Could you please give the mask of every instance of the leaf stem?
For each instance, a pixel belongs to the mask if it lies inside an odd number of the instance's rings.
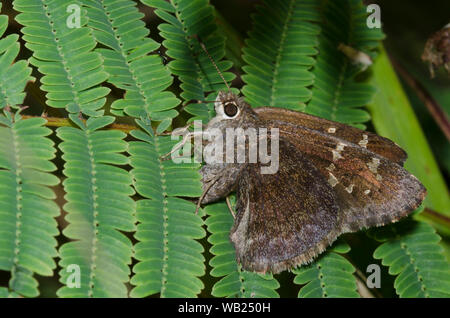
[[[433,118],[447,138],[450,142],[450,122],[448,118],[442,108],[439,104],[420,82],[416,79],[399,63],[391,57],[390,58],[392,63],[395,69],[403,79],[415,92],[419,98],[425,105]]]
[[[42,117],[46,119],[47,121],[46,126],[51,127],[58,127],[73,126],[69,118],[49,117],[26,115],[21,116],[25,119],[34,118],[38,118]],[[123,124],[114,123],[110,125],[109,124],[108,129],[113,130],[118,130],[122,131],[126,133],[129,133],[130,131],[138,129],[137,126],[124,124]],[[83,119],[83,123],[87,120]]]

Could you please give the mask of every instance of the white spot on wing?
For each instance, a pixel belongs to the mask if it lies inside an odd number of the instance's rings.
[[[383,179],[381,175],[379,174],[378,173],[378,168],[380,164],[380,159],[374,157],[373,159],[372,157],[372,162],[367,163],[367,165],[372,173],[376,175],[376,180],[380,181]]]
[[[371,162],[367,163],[367,165],[370,171],[374,173],[375,174],[377,174],[377,170],[380,163],[380,161],[379,159],[374,157]]]
[[[335,176],[330,172],[329,175],[328,183],[333,187],[335,187],[339,182]]]
[[[338,151],[334,150],[332,150],[333,157],[333,161],[335,161],[342,158],[342,156]]]
[[[365,148],[367,148],[368,140],[368,135],[364,134],[363,134],[362,138],[363,136],[362,140],[360,140],[358,144],[362,147]]]
[[[364,191],[365,196],[366,195],[370,194],[371,191],[368,189]]]
[[[354,184],[350,184],[349,186],[344,189],[349,193],[352,193],[354,186]]]
[[[337,148],[332,150],[333,157],[333,161],[335,161],[339,159],[343,158],[341,154],[341,153],[344,149],[346,145],[340,142],[339,142],[336,147]]]
[[[331,127],[329,128],[328,129],[328,133],[334,134],[336,132],[336,128],[335,127]]]

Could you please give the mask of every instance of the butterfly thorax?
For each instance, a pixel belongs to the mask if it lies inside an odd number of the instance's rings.
[[[258,156],[254,156],[257,151],[257,144],[266,125],[242,98],[233,93],[219,92],[215,102],[215,106],[216,116],[210,120],[205,131],[205,136],[207,140],[204,150],[204,158],[205,164],[200,171],[202,175],[203,188],[211,187],[202,203],[212,202],[235,190],[236,181],[240,172],[246,164],[257,164],[258,160]],[[213,187],[210,183],[214,183]]]

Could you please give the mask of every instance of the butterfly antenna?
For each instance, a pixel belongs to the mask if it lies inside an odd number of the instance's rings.
[[[206,54],[216,69],[221,78],[225,84],[228,90],[228,92],[231,92],[231,89],[229,85],[225,79],[222,73],[215,62],[211,55],[209,53],[205,45],[204,44],[196,34],[195,36],[203,50]]]

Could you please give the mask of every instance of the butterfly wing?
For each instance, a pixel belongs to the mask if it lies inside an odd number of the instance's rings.
[[[268,271],[276,273],[310,261],[319,254],[342,233],[358,231],[362,228],[384,225],[398,220],[413,211],[424,199],[426,191],[422,184],[400,165],[364,148],[336,138],[316,137],[310,140],[307,136],[286,134],[281,126],[280,133],[279,156],[279,168],[278,173],[263,175],[260,170],[260,164],[248,164],[238,177],[236,219],[230,237],[235,246],[238,260],[244,269],[262,272]]]
[[[238,260],[242,265],[244,269],[262,272],[270,271],[276,273],[309,261],[321,252],[334,241],[339,233],[338,215],[339,209],[334,191],[327,181],[307,158],[290,143],[280,139],[279,146],[280,159],[278,172],[274,174],[261,174],[261,167],[259,163],[246,165],[238,177],[236,213],[236,219],[230,234],[231,239],[235,246]]]
[[[335,192],[342,211],[341,232],[350,232],[373,226],[378,226],[393,222],[407,215],[419,206],[427,193],[420,181],[402,167],[403,162],[395,153],[400,154],[399,147],[374,137],[383,138],[373,134],[372,142],[378,142],[377,151],[370,147],[370,142],[364,147],[350,141],[347,135],[345,139],[338,135],[291,124],[291,123],[278,120],[270,120],[265,122],[266,127],[277,127],[280,132],[280,136],[290,142],[299,151],[305,155],[328,181]],[[353,129],[345,125],[346,129]],[[333,123],[336,127],[339,123]],[[398,159],[393,161],[394,157]]]
[[[254,110],[262,120],[269,121],[277,125],[301,127],[305,130],[309,130],[336,137],[359,146],[399,164],[402,165],[407,157],[406,152],[389,139],[377,135],[370,132],[364,131],[354,127],[324,119],[311,115],[281,108],[269,107],[254,108]]]

